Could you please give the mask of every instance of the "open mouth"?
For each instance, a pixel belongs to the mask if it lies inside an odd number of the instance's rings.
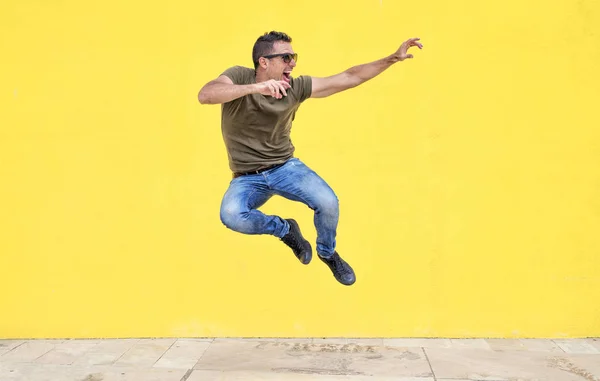
[[[291,72],[284,72],[282,77],[284,81],[287,81],[285,82],[290,83],[291,77]]]

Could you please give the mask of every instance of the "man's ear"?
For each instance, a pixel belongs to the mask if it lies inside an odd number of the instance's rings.
[[[259,61],[259,66],[265,69],[268,67],[268,60],[266,58],[262,57],[260,57],[258,63]]]

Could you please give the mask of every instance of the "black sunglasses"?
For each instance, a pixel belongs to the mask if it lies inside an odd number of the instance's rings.
[[[297,62],[298,58],[298,57],[297,53],[290,54],[292,53],[281,53],[279,54],[275,54],[263,56],[263,57],[268,59],[276,57],[282,57],[283,61],[286,63],[292,62],[291,61],[292,59]]]

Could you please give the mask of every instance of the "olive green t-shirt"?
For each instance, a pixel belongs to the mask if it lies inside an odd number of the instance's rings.
[[[222,132],[228,155],[230,169],[234,172],[249,172],[284,162],[294,155],[294,147],[291,141],[290,132],[296,112],[302,102],[310,97],[312,89],[311,76],[299,76],[290,80],[291,88],[286,90],[287,96],[277,99],[271,96],[265,96],[257,93],[247,95],[226,103],[222,104]],[[242,85],[256,83],[254,69],[238,66],[227,69],[223,74],[231,79],[233,83]]]

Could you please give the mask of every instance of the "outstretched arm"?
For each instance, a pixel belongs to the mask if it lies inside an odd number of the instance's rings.
[[[413,58],[412,54],[406,53],[410,47],[416,46],[422,49],[423,45],[418,42],[420,38],[411,38],[403,43],[395,53],[376,61],[352,67],[341,73],[324,78],[312,77],[312,91],[311,98],[322,98],[357,86],[380,74],[395,63],[406,59]]]

